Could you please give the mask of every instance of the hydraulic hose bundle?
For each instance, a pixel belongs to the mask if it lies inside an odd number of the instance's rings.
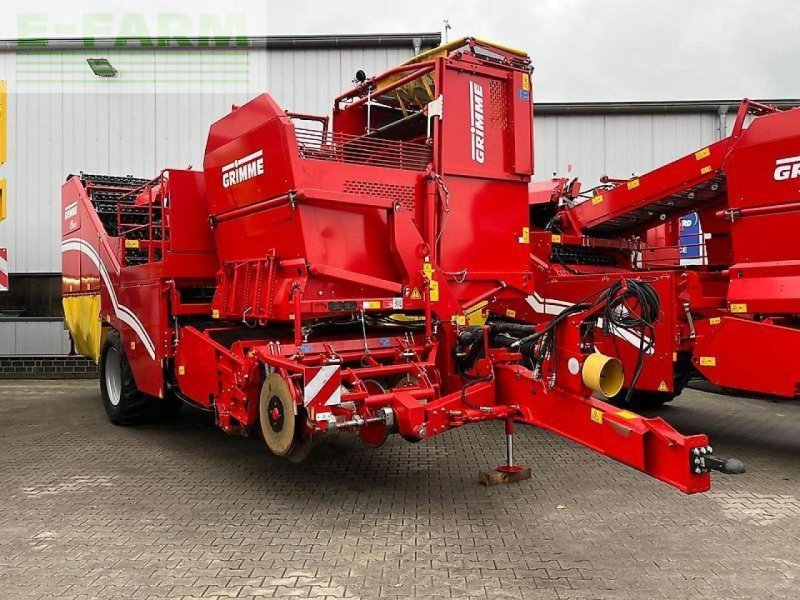
[[[618,330],[629,330],[640,340],[636,368],[628,384],[626,402],[630,399],[642,370],[645,356],[654,343],[655,325],[660,313],[659,298],[652,286],[639,279],[619,280],[604,289],[595,292],[581,301],[565,309],[539,330],[533,325],[503,322],[492,323],[489,330],[492,342],[497,345],[515,349],[528,359],[534,373],[541,372],[542,363],[554,354],[556,347],[556,332],[561,324],[574,315],[587,314],[583,323],[593,323],[601,328],[606,336]],[[459,372],[464,373],[481,354],[483,347],[483,328],[470,328],[460,333],[459,342],[468,348],[461,358]]]

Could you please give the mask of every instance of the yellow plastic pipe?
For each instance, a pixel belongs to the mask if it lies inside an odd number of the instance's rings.
[[[603,394],[606,398],[610,398],[619,393],[624,384],[624,369],[622,364],[618,359],[596,352],[587,357],[583,364],[582,371],[582,378],[584,385],[593,391]]]

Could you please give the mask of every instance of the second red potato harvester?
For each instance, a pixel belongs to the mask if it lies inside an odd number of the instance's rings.
[[[597,340],[600,351],[621,359],[629,376],[633,394],[624,393],[615,402],[630,400],[651,405],[669,401],[693,378],[702,378],[724,388],[784,398],[800,397],[800,365],[793,350],[800,344],[800,248],[795,240],[800,218],[800,109],[783,110],[746,99],[740,105],[729,136],[649,172],[624,180],[602,179],[599,186],[582,192],[578,180],[557,179],[535,183],[531,191],[531,256],[535,279],[534,292],[523,302],[497,303],[492,307],[499,315],[511,310],[519,320],[545,322],[591,293],[605,288],[610,280],[621,277],[647,282],[657,295],[660,311],[643,337],[621,329]],[[698,265],[678,265],[678,221],[693,211],[703,230],[703,239],[696,243],[702,255]],[[666,240],[673,234],[674,247]]]

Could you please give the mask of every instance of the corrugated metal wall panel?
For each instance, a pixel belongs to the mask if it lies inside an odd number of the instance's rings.
[[[21,319],[0,320],[0,356],[17,355],[35,356],[40,355],[66,355],[70,349],[69,338],[61,321],[25,321]]]
[[[594,185],[602,175],[623,178],[635,173],[642,173],[680,157],[717,139],[719,135],[719,121],[717,115],[709,113],[687,113],[683,114],[579,115],[547,115],[535,116],[535,153],[536,179],[547,179],[555,172],[560,176],[577,176],[582,180],[585,189]],[[568,173],[568,165],[572,165],[572,170]]]

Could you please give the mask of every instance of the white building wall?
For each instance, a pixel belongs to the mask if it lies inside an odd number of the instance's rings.
[[[553,176],[580,177],[585,189],[595,186],[602,175],[618,178],[630,177],[632,173],[642,173],[669,162],[719,139],[719,117],[711,113],[670,114],[547,114],[534,116],[535,132],[535,179],[544,180]]]

